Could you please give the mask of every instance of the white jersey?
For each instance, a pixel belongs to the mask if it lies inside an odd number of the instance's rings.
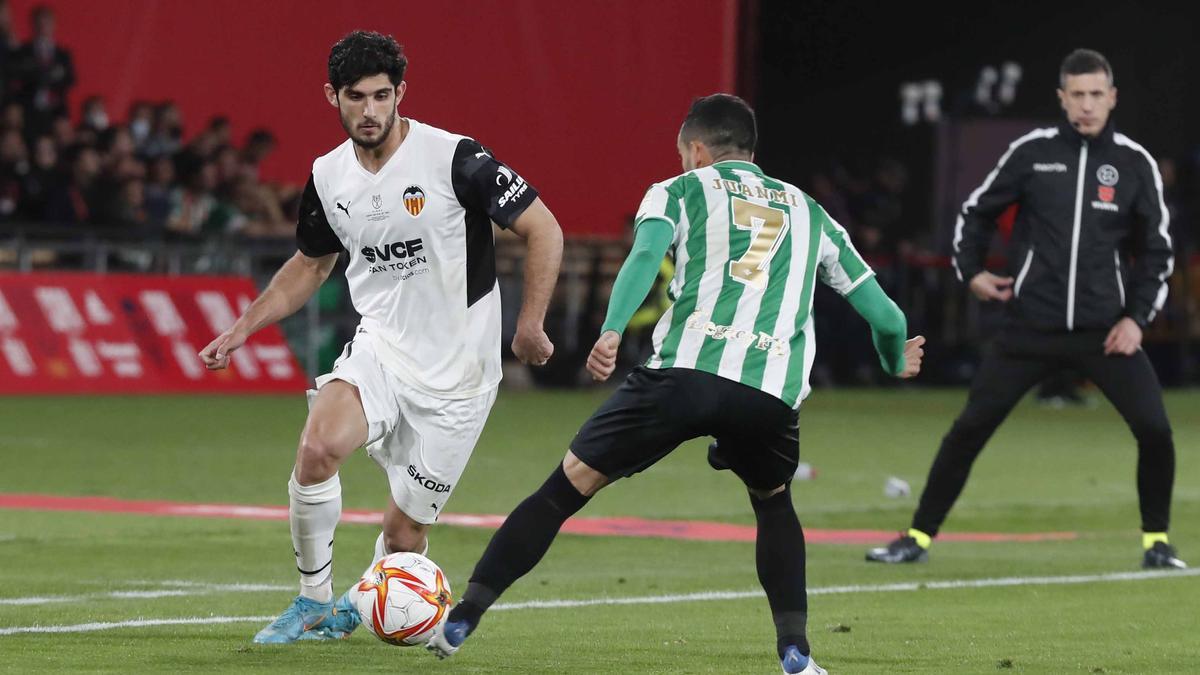
[[[501,314],[491,222],[507,228],[538,195],[517,173],[496,160],[477,141],[410,120],[409,133],[395,153],[375,175],[365,170],[356,157],[351,139],[316,160],[302,199],[297,234],[298,246],[305,255],[318,257],[346,250],[350,253],[346,276],[354,308],[362,317],[361,329],[374,338],[382,365],[410,386],[435,397],[454,399],[474,397],[496,386],[501,379],[500,356]]]

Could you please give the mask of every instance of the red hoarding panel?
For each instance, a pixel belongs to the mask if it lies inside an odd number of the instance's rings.
[[[233,355],[231,368],[211,373],[204,368],[196,353],[230,325],[258,293],[249,279],[238,277],[175,277],[140,275],[65,273],[24,274],[0,273],[0,394],[214,392],[301,392],[308,381],[276,326],[265,328]]]

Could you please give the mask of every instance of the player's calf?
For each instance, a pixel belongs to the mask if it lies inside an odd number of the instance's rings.
[[[510,585],[533,569],[549,548],[563,523],[582,508],[590,499],[590,495],[582,494],[576,482],[571,480],[565,470],[569,462],[563,461],[537,491],[528,497],[512,512],[492,538],[475,568],[461,601],[449,612],[445,621],[436,630],[428,645],[429,650],[442,658],[452,655],[478,625],[484,613]],[[575,458],[573,469],[576,476],[587,478],[589,472],[604,477]],[[605,483],[594,481],[584,485],[597,490]]]
[[[806,554],[803,532],[793,506],[789,483],[773,489],[749,488],[757,525],[756,550],[756,566],[759,580],[767,597],[776,631],[777,655],[785,665],[785,672],[803,672],[808,664],[809,644],[807,638]],[[798,670],[786,671],[787,656],[792,649],[804,659]]]

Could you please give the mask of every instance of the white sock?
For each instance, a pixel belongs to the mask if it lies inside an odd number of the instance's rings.
[[[383,532],[381,531],[375,543],[374,556],[373,560],[377,561],[390,553],[386,550],[385,541],[385,537]]]
[[[289,519],[297,567],[300,572],[300,595],[321,602],[332,602],[332,561],[334,532],[341,513],[342,506],[340,480],[337,473],[324,482],[309,486],[303,486],[297,483],[294,472],[289,481]]]

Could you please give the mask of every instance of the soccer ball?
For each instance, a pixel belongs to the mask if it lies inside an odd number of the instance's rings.
[[[378,560],[369,567],[358,583],[351,588],[350,596],[364,624],[381,640],[392,645],[407,646],[423,645],[429,640],[436,625],[443,620],[452,603],[449,585],[442,570],[429,559],[416,553],[403,552],[388,555]]]

